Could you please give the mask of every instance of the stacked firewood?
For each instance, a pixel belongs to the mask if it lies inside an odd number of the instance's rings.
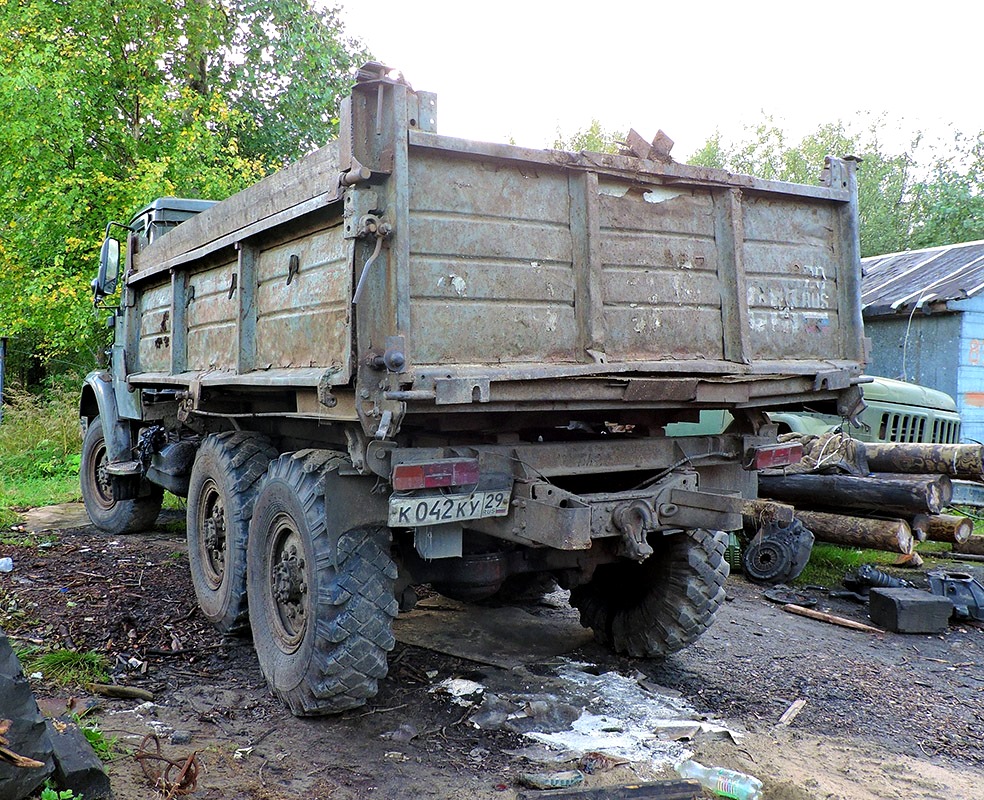
[[[862,443],[837,432],[818,437],[788,435],[785,439],[796,438],[804,444],[803,466],[759,474],[759,496],[794,506],[794,515],[821,541],[913,555],[916,542],[926,540],[952,543],[956,550],[970,543],[973,527],[970,518],[941,513],[951,504],[953,479],[984,481],[984,445],[892,443]]]

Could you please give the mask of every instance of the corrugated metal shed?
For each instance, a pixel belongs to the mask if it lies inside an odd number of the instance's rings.
[[[940,304],[970,298],[984,290],[984,240],[920,250],[862,258],[862,303],[866,317],[894,313],[910,309],[913,305]]]
[[[866,334],[872,342],[872,363],[867,367],[870,374],[905,380],[945,392],[955,399],[962,422],[962,440],[984,442],[984,240],[862,259],[862,300]]]

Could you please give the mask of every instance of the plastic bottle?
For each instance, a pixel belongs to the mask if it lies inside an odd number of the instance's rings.
[[[736,800],[761,800],[762,782],[755,778],[744,773],[717,767],[707,767],[695,761],[689,760],[681,763],[675,770],[684,778],[698,781],[701,785],[718,795]]]

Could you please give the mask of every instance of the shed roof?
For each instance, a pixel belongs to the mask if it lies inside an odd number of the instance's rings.
[[[969,298],[984,290],[984,240],[870,257],[862,259],[862,308],[866,314],[886,314],[911,309],[913,305],[934,304]]]

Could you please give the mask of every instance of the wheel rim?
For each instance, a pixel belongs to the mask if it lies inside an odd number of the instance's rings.
[[[108,463],[107,451],[103,440],[94,448],[92,457],[93,467],[90,479],[93,491],[92,496],[101,509],[110,510],[115,502],[113,496],[111,479],[107,469]]]
[[[274,628],[284,652],[295,652],[302,642],[307,624],[309,595],[307,577],[307,566],[302,537],[293,519],[284,513],[276,517],[273,523],[269,549],[270,579],[274,613]]]
[[[216,484],[212,479],[207,479],[202,487],[197,524],[203,556],[204,576],[209,586],[214,590],[220,587],[226,574],[226,563],[228,547],[224,502]]]

